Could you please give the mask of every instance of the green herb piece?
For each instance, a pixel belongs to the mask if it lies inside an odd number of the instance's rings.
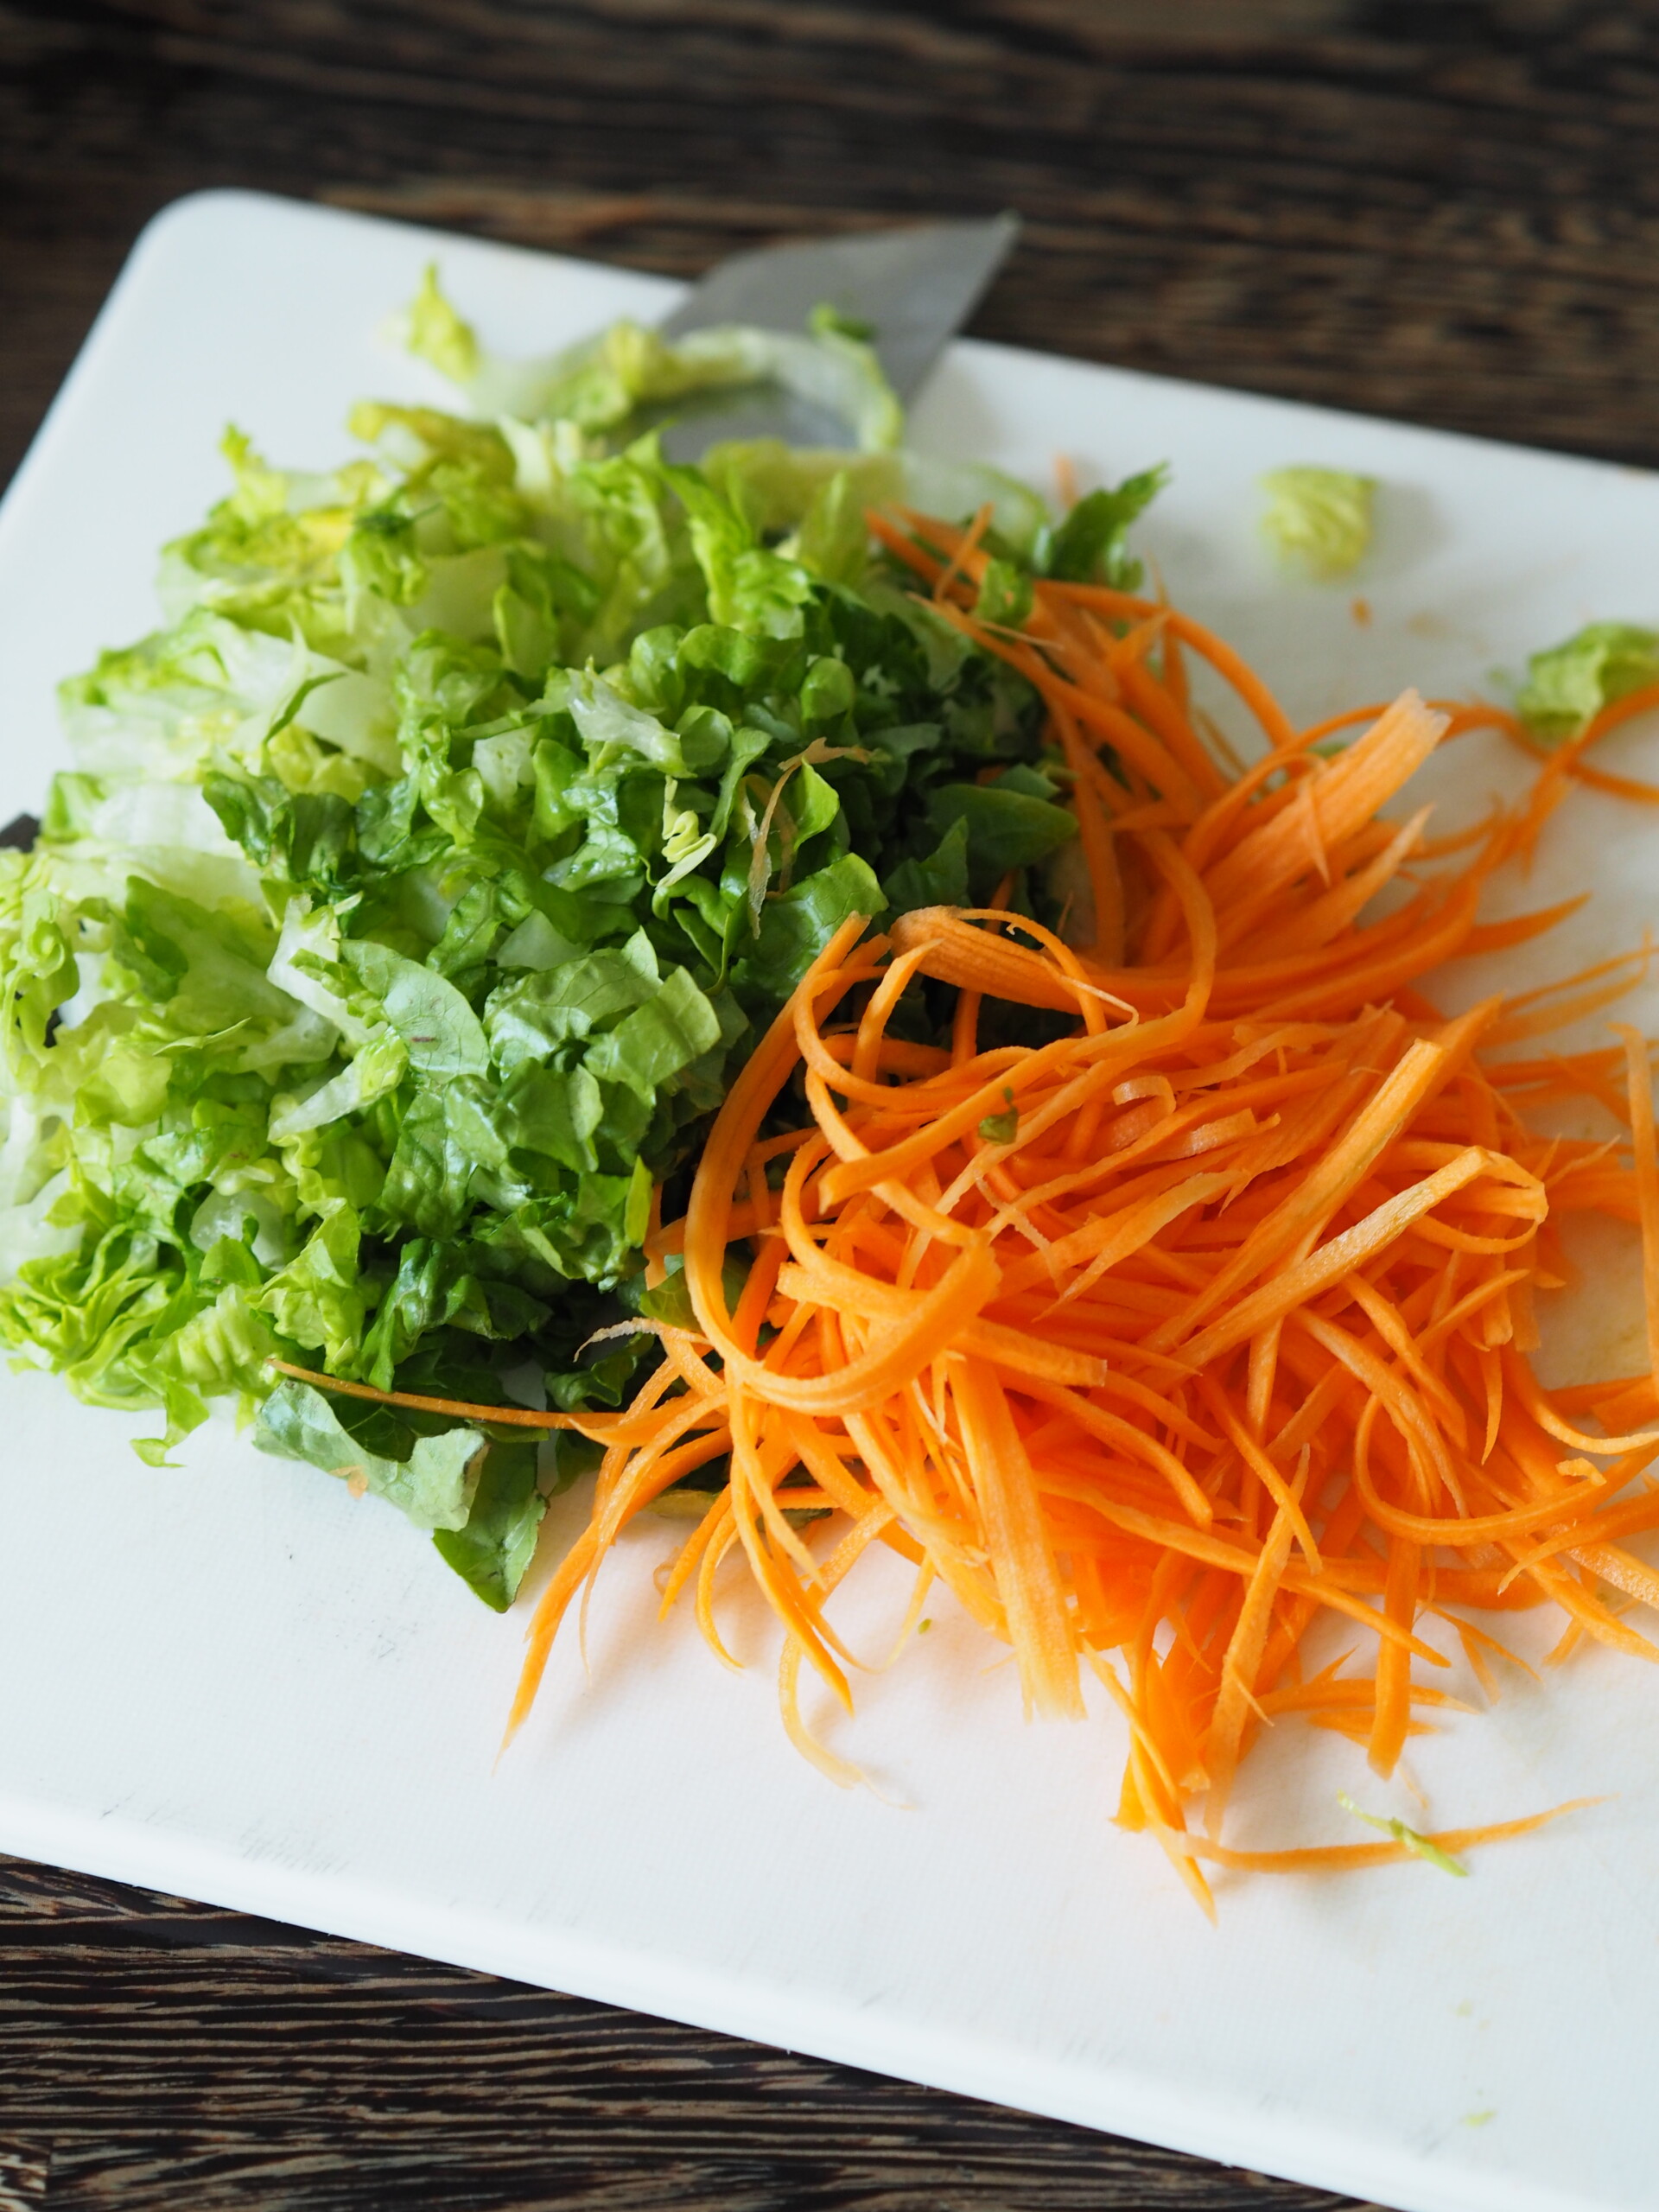
[[[1004,1145],[1014,1142],[1018,1134],[1020,1117],[1011,1087],[1004,1085],[1003,1096],[1007,1103],[1007,1110],[982,1117],[978,1125],[978,1132],[982,1138],[993,1144]]]
[[[1077,819],[1067,809],[1005,785],[948,784],[935,791],[929,801],[929,820],[943,833],[959,821],[966,823],[970,871],[979,875],[988,892],[1007,871],[1038,865],[1077,836]]]

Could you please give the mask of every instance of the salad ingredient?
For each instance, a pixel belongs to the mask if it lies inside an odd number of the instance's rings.
[[[1556,795],[1567,781],[1578,782],[1619,798],[1649,806],[1659,805],[1659,784],[1613,772],[1591,762],[1585,755],[1604,737],[1659,708],[1659,675],[1621,692],[1594,709],[1589,719],[1573,734],[1544,737],[1517,714],[1505,717],[1501,725],[1517,744],[1548,763],[1548,773],[1541,787]]]
[[[1355,1817],[1399,1841],[1411,1855],[1421,1858],[1454,1877],[1466,1878],[1468,1869],[1453,1858],[1443,1846],[1396,1818],[1377,1816],[1364,1812],[1346,1792],[1339,1793],[1339,1804]]]
[[[1168,468],[1160,467],[1133,475],[1115,489],[1100,487],[1076,499],[1061,522],[1040,533],[1035,550],[1035,565],[1042,575],[1065,582],[1102,582],[1129,592],[1138,588],[1143,579],[1142,564],[1128,552],[1128,531],[1168,481]]]
[[[896,418],[868,346],[829,326],[796,339],[732,330],[675,346],[624,327],[550,364],[496,362],[429,282],[410,314],[410,340],[498,419],[373,403],[352,416],[367,454],[325,474],[276,469],[232,431],[230,495],[162,557],[162,627],[62,687],[73,769],[54,779],[35,850],[0,855],[6,1135],[0,1162],[0,1343],[61,1373],[91,1402],[164,1415],[140,1452],[158,1462],[222,1395],[257,1408],[257,1442],[353,1478],[404,1508],[492,1605],[511,1599],[543,1497],[574,1460],[526,1470],[499,1430],[392,1403],[401,1395],[617,1407],[653,1344],[632,1328],[656,1192],[684,1172],[737,1067],[844,917],[986,896],[1011,865],[1033,911],[1052,912],[1043,870],[1077,829],[1045,758],[1042,704],[1023,677],[908,595],[864,530],[861,502],[931,480],[985,518],[1006,569],[1027,573],[1049,518],[1032,493],[987,472],[923,465],[893,446]],[[636,408],[766,372],[839,397],[872,450],[851,454],[731,446],[699,471],[665,464]],[[1067,573],[1127,574],[1122,531],[1155,486],[1144,478],[1041,539]],[[271,1394],[271,1357],[382,1392],[331,1408],[299,1378]]]
[[[632,424],[641,407],[765,384],[777,385],[841,417],[865,452],[889,452],[900,444],[904,415],[866,333],[825,307],[813,314],[809,333],[791,334],[746,325],[698,329],[674,341],[626,319],[549,357],[519,362],[488,351],[442,292],[435,267],[428,267],[420,292],[401,321],[404,342],[462,391],[475,413],[488,420],[505,416],[523,424],[550,420],[571,423],[583,432],[611,432]]]
[[[1659,1525],[1659,1491],[1628,1488],[1659,1452],[1659,1192],[1647,1046],[1528,1060],[1490,1058],[1627,988],[1638,961],[1444,1020],[1420,983],[1445,958],[1538,934],[1557,913],[1482,926],[1476,903],[1494,868],[1527,846],[1563,785],[1548,769],[1529,806],[1448,846],[1461,857],[1379,919],[1360,918],[1385,883],[1434,855],[1423,822],[1378,817],[1452,724],[1408,693],[1332,760],[1248,688],[1264,721],[1283,726],[1267,755],[1215,795],[1182,796],[1166,610],[1113,588],[1037,581],[1026,636],[982,631],[974,609],[989,556],[950,525],[913,516],[880,524],[969,635],[1013,658],[1041,648],[1058,683],[1092,700],[1132,670],[1160,692],[1165,780],[1150,791],[1121,756],[1072,747],[1105,834],[1084,852],[1135,886],[1127,957],[1110,962],[999,906],[912,911],[873,938],[860,915],[843,921],[734,1080],[702,1153],[686,1213],[649,1239],[655,1280],[679,1261],[686,1297],[658,1327],[666,1357],[624,1414],[576,1417],[606,1446],[591,1520],[539,1602],[512,1726],[528,1711],[562,1618],[629,1520],[669,1487],[695,1478],[707,1508],[666,1580],[664,1607],[690,1586],[716,1650],[715,1574],[739,1554],[785,1630],[779,1694],[791,1739],[838,1782],[855,1772],[811,1738],[799,1708],[802,1662],[847,1707],[849,1653],[825,1603],[871,1543],[886,1543],[916,1567],[915,1618],[936,1579],[1014,1654],[1027,1711],[1077,1717],[1084,1667],[1098,1675],[1131,1724],[1119,1820],[1155,1835],[1207,1910],[1200,1863],[1339,1866],[1452,1853],[1536,1823],[1281,1854],[1236,1853],[1221,1840],[1234,1777],[1265,1719],[1291,1710],[1362,1740],[1382,1775],[1445,1698],[1414,1674],[1448,1663],[1422,1631],[1425,1617],[1450,1625],[1473,1657],[1488,1640],[1463,1614],[1552,1604],[1566,1617],[1561,1654],[1586,1637],[1650,1660],[1659,1649],[1621,1617],[1628,1599],[1659,1607],[1659,1578],[1621,1539]],[[1556,1225],[1580,1209],[1641,1224],[1655,1344],[1651,1374],[1550,1392],[1532,1371],[1535,1294],[1563,1280]],[[1522,1109],[1564,1096],[1615,1102],[1624,1063],[1625,1147],[1532,1135]],[[1369,1673],[1303,1669],[1306,1637],[1330,1613],[1377,1639]],[[906,1009],[941,985],[957,992],[949,1044],[918,1040]],[[1179,635],[1220,668],[1232,657],[1185,618]],[[1009,1039],[1011,1009],[1049,1033]]]
[[[1582,734],[1604,708],[1637,691],[1649,691],[1659,683],[1659,632],[1625,622],[1599,622],[1586,626],[1568,640],[1529,657],[1526,681],[1516,700],[1516,710],[1530,734],[1548,746]]]
[[[1556,1819],[1598,1802],[1595,1798],[1568,1801],[1541,1813],[1504,1822],[1423,1834],[1391,1821],[1383,1823],[1390,1840],[1374,1845],[1338,1845],[1257,1851],[1232,1849],[1203,1836],[1172,1833],[1160,1838],[1172,1855],[1191,1861],[1205,1861],[1239,1872],[1314,1874],[1356,1871],[1414,1859],[1437,1863],[1443,1858],[1455,1866],[1452,1854],[1531,1834]]]
[[[1355,568],[1370,547],[1376,480],[1362,474],[1311,465],[1297,465],[1272,471],[1261,480],[1268,501],[1262,515],[1262,529],[1279,557],[1320,579],[1337,578]]]

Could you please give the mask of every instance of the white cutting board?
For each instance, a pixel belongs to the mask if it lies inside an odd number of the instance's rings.
[[[776,1721],[768,1624],[737,1602],[730,1635],[753,1664],[734,1678],[708,1656],[687,1619],[656,1628],[651,1569],[682,1532],[660,1522],[626,1539],[598,1586],[585,1677],[574,1641],[560,1646],[531,1724],[498,1768],[494,1753],[518,1666],[521,1618],[489,1615],[400,1518],[308,1469],[258,1456],[218,1422],[185,1446],[183,1471],[147,1471],[124,1442],[153,1424],[78,1408],[54,1380],[0,1377],[0,1848],[669,2015],[1429,2212],[1645,2212],[1659,2195],[1659,1674],[1596,1650],[1410,1747],[1427,1814],[1368,1776],[1359,1748],[1287,1721],[1250,1764],[1234,1840],[1255,1845],[1361,1838],[1335,1793],[1435,1826],[1502,1818],[1590,1791],[1612,1798],[1525,1842],[1478,1855],[1465,1882],[1417,1864],[1337,1880],[1222,1879],[1219,1929],[1205,1924],[1153,1847],[1112,1827],[1123,1730],[1109,1707],[1077,1727],[1024,1726],[1012,1670],[940,1600],[933,1629],[892,1673],[863,1681],[855,1724],[817,1719],[878,1789],[841,1794],[791,1751]],[[1062,452],[1089,483],[1167,457],[1176,477],[1143,533],[1176,598],[1239,643],[1304,717],[1403,686],[1465,691],[1592,616],[1659,615],[1659,478],[977,344],[958,345],[915,410],[918,444],[993,459],[1045,483]],[[320,467],[345,453],[344,414],[359,395],[442,399],[438,379],[397,356],[380,332],[429,258],[489,341],[528,353],[674,300],[669,283],[253,196],[218,193],[181,202],[146,232],[0,513],[0,816],[34,804],[60,753],[54,681],[152,623],[155,550],[220,493],[218,432],[232,418],[277,461]],[[1546,974],[1631,941],[1659,902],[1659,819],[1586,797],[1555,827],[1523,905],[1593,881],[1598,899],[1526,973]],[[1283,582],[1258,547],[1255,477],[1291,460],[1362,468],[1384,480],[1376,549],[1340,589]],[[899,1582],[880,1560],[840,1616],[874,1657],[899,1618]],[[1465,804],[1514,779],[1502,747],[1472,740],[1441,773]],[[1628,1357],[1612,1252],[1594,1282],[1605,1370]],[[581,1515],[569,1499],[555,1508],[543,1563]],[[1640,738],[1608,746],[1610,766],[1637,763]]]

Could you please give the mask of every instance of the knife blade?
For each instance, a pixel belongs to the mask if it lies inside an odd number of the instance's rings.
[[[668,339],[722,324],[746,323],[798,334],[821,302],[871,328],[874,348],[895,392],[907,403],[922,386],[944,345],[969,316],[1014,243],[1020,226],[1017,214],[1007,212],[986,220],[953,220],[757,249],[730,257],[709,271],[658,327]],[[795,444],[847,445],[850,437],[845,423],[797,396],[768,387],[734,399],[729,394],[699,409],[680,407],[664,433],[664,448],[676,460],[693,460],[711,443],[728,437],[780,436]]]

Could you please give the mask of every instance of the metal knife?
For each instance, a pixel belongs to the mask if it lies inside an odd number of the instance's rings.
[[[1007,212],[986,220],[953,220],[753,250],[728,257],[712,269],[658,327],[669,339],[720,324],[747,323],[799,334],[814,308],[823,302],[872,329],[874,350],[899,399],[908,402],[925,380],[941,351],[981,298],[1018,236],[1020,218]],[[701,405],[677,404],[663,442],[671,458],[688,461],[724,437],[778,436],[797,444],[846,445],[847,425],[796,395],[766,387],[736,397],[726,393]]]

